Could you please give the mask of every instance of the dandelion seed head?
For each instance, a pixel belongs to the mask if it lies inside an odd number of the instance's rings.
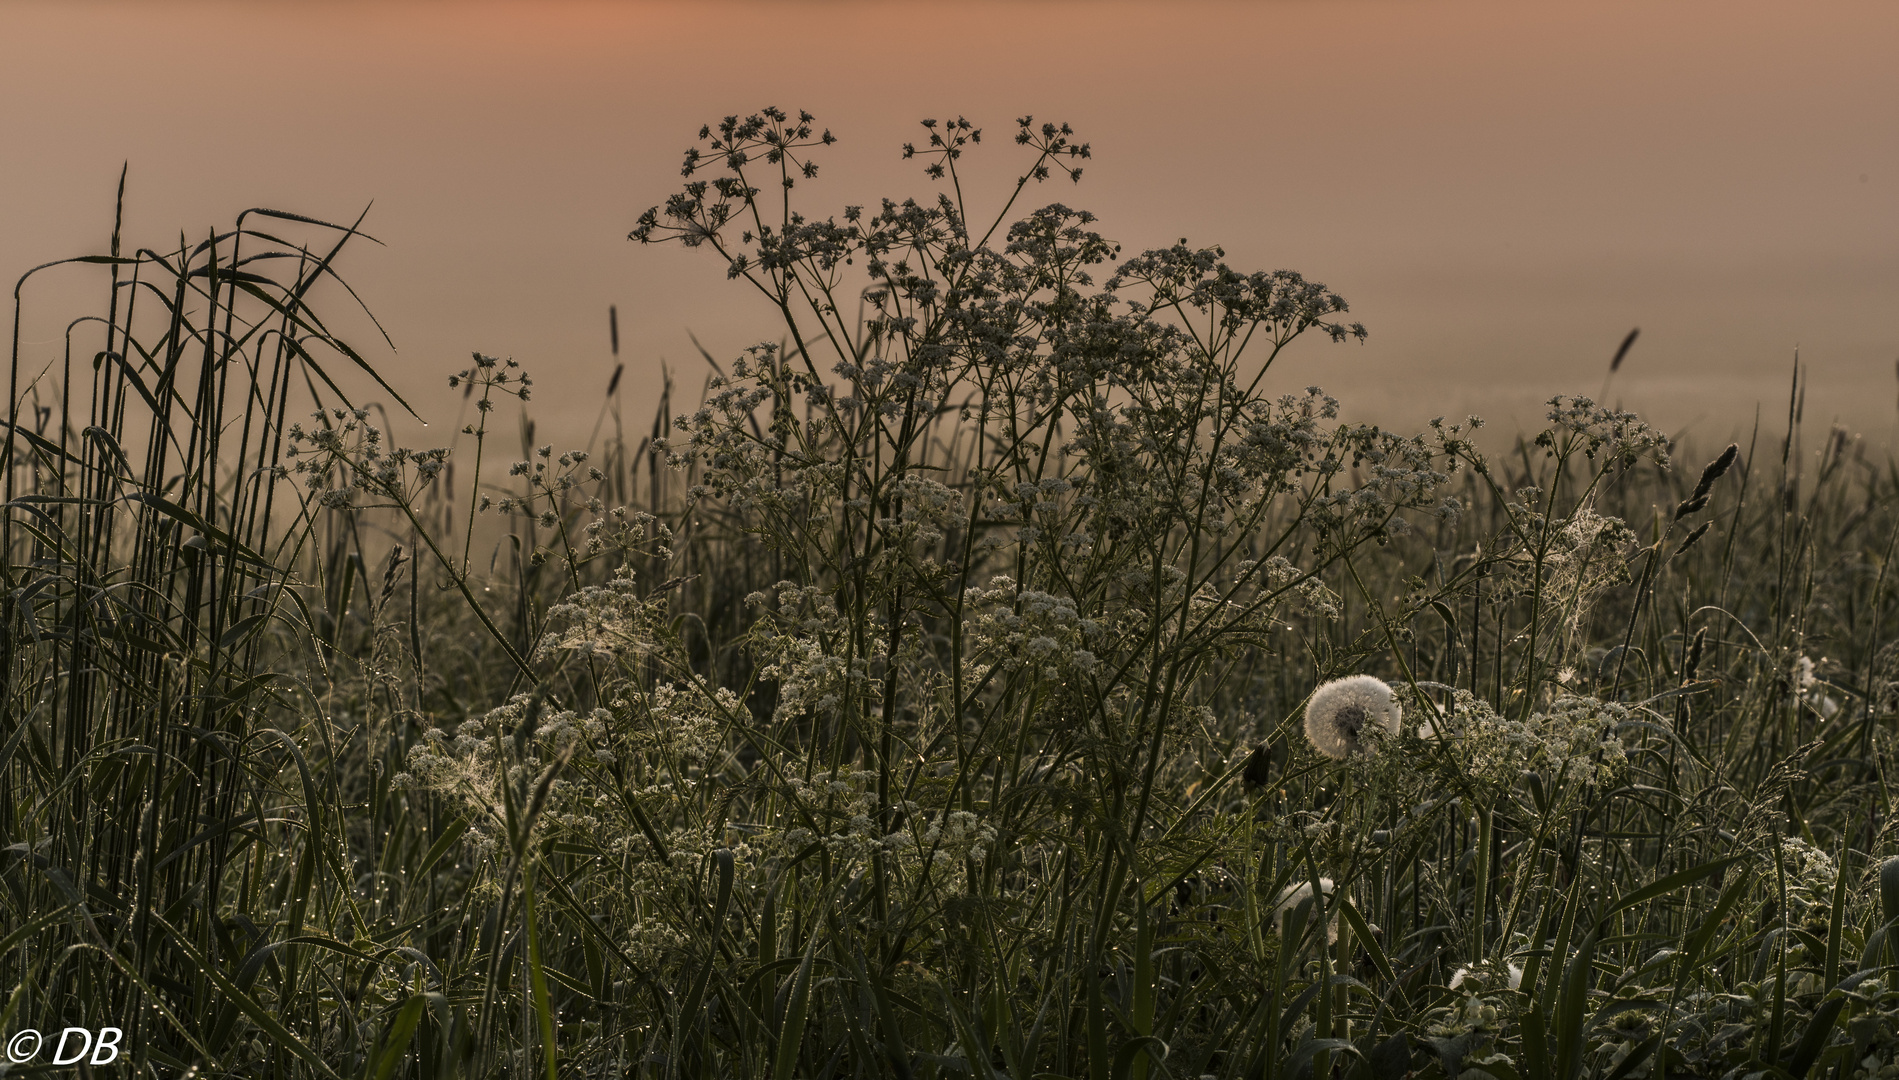
[[[1273,925],[1283,929],[1286,917],[1313,898],[1313,887],[1310,881],[1287,885],[1275,898],[1273,917]],[[1327,944],[1337,942],[1337,916],[1330,901],[1336,895],[1336,887],[1332,878],[1320,877],[1319,885],[1321,895],[1326,901],[1325,906],[1328,910]],[[1316,904],[1307,917],[1316,916],[1317,910]]]
[[[1474,989],[1480,991],[1493,988],[1492,983],[1502,981],[1512,990],[1519,990],[1524,970],[1514,962],[1504,965],[1507,975],[1503,980],[1497,980],[1498,973],[1494,964],[1479,965],[1475,967],[1468,965],[1460,966],[1453,975],[1447,986],[1451,989],[1459,989],[1464,987],[1466,983],[1474,983]]]
[[[1319,752],[1333,759],[1343,759],[1359,748],[1361,734],[1373,726],[1380,727],[1395,736],[1399,731],[1400,708],[1393,699],[1391,686],[1367,674],[1335,680],[1322,685],[1313,693],[1306,710],[1305,729],[1308,739]]]
[[[1818,681],[1815,671],[1815,663],[1811,658],[1805,655],[1801,655],[1794,661],[1793,668],[1792,681],[1795,692],[1803,694],[1811,690],[1817,685]]]

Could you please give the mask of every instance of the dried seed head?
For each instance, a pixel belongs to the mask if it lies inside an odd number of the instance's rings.
[[[1738,445],[1731,443],[1718,457],[1705,468],[1694,491],[1694,496],[1698,497],[1707,494],[1715,481],[1719,479],[1734,463],[1738,454]]]
[[[1640,334],[1639,327],[1635,327],[1627,334],[1620,344],[1612,360],[1610,368],[1611,375],[1617,371]]]
[[[1684,666],[1684,681],[1690,681],[1694,680],[1704,652],[1707,634],[1706,627],[1702,627],[1697,632],[1690,646]]]
[[[1704,521],[1701,525],[1692,530],[1670,558],[1671,560],[1680,556],[1701,540],[1713,523]]]
[[[1679,504],[1674,516],[1677,521],[1706,507],[1710,499],[1708,494],[1703,493],[1695,495]]]

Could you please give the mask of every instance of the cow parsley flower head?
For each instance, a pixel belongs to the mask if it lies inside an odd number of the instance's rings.
[[[1356,675],[1328,682],[1315,690],[1306,708],[1305,733],[1315,749],[1333,759],[1343,759],[1359,748],[1361,734],[1375,725],[1396,736],[1400,729],[1400,708],[1393,699],[1392,688],[1383,681],[1369,675]]]

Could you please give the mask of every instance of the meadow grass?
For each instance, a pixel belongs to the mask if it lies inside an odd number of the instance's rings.
[[[792,199],[830,133],[774,109],[702,131],[681,192],[642,218],[633,238],[701,248],[785,324],[781,340],[717,361],[692,411],[676,414],[672,382],[649,428],[622,422],[617,366],[588,446],[539,446],[526,419],[510,466],[498,412],[541,391],[515,362],[477,355],[440,400],[469,419],[455,452],[398,448],[346,388],[407,408],[317,311],[317,300],[355,302],[334,269],[361,230],[260,210],[199,241],[94,257],[110,300],[42,371],[16,338],[12,349],[0,620],[0,1030],[124,1027],[123,1071],[139,1075],[1192,1078],[1899,1076],[1894,782],[1899,653],[1889,569],[1899,531],[1899,469],[1842,432],[1805,436],[1797,383],[1786,416],[1732,447],[1676,448],[1633,416],[1580,398],[1554,399],[1546,427],[1486,454],[1467,420],[1408,436],[1346,422],[1325,392],[1279,387],[1271,363],[1284,348],[1341,350],[1362,334],[1335,293],[1292,273],[1246,274],[1187,244],[1127,257],[1060,202],[1022,215],[1016,202],[1090,156],[1064,125],[1017,124],[1023,172],[986,213],[964,202],[958,163],[981,139],[966,122],[929,122],[915,156],[943,195],[811,218]]]

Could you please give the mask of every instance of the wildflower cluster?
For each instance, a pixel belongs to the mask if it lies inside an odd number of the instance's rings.
[[[525,802],[519,797],[542,779],[557,757],[566,756],[581,765],[610,765],[616,757],[609,748],[615,724],[611,712],[597,708],[585,713],[547,708],[544,699],[523,693],[496,708],[445,730],[431,727],[409,750],[403,771],[393,778],[396,785],[435,791],[468,808],[475,818],[468,841],[477,852],[493,853],[509,826],[503,785],[514,788],[517,806]],[[583,787],[568,779],[551,779],[545,812],[533,825],[540,830],[564,830],[588,835],[601,824]]]
[[[1342,598],[1317,575],[1302,572],[1287,558],[1275,554],[1260,564],[1246,559],[1238,565],[1239,577],[1251,577],[1256,570],[1263,575],[1263,582],[1273,595],[1292,595],[1299,611],[1327,620],[1335,620],[1342,615]]]
[[[1839,870],[1834,859],[1801,837],[1783,837],[1779,839],[1780,871],[1785,881],[1790,921],[1806,924],[1824,938]],[[1771,859],[1762,868],[1762,873],[1772,873]]]
[[[475,352],[472,366],[449,377],[449,387],[463,389],[464,397],[470,397],[477,388],[482,392],[476,402],[477,410],[484,415],[493,409],[495,395],[512,396],[523,402],[530,400],[532,380],[525,371],[520,371],[518,362],[511,358],[505,360]],[[466,434],[474,434],[476,429],[473,423],[463,429]]]
[[[1668,439],[1631,412],[1612,409],[1597,404],[1586,396],[1558,396],[1550,399],[1547,417],[1555,426],[1538,436],[1536,444],[1556,452],[1559,441],[1569,444],[1562,449],[1579,449],[1587,458],[1627,468],[1646,457],[1665,468],[1669,463]]]
[[[1607,589],[1631,581],[1627,555],[1637,544],[1634,534],[1621,519],[1601,516],[1585,505],[1557,525],[1543,551],[1544,593],[1552,602],[1549,608],[1561,618],[1570,642],[1577,640],[1595,603]],[[1514,562],[1525,560],[1521,553]]]
[[[808,714],[824,718],[836,716],[847,697],[865,692],[870,680],[870,663],[885,658],[884,635],[870,635],[872,646],[864,656],[848,656],[848,625],[831,592],[815,586],[801,586],[786,580],[772,590],[755,592],[746,598],[746,605],[760,613],[752,632],[752,646],[761,677],[774,683],[778,694],[773,720],[781,722]]]
[[[654,649],[664,604],[643,594],[630,569],[619,567],[608,583],[587,586],[548,610],[546,629],[538,647],[536,659],[548,659],[559,653],[570,653],[584,658],[597,656],[609,660],[646,654]]]
[[[1627,706],[1574,695],[1559,696],[1544,710],[1520,718],[1501,715],[1485,699],[1459,689],[1440,720],[1425,719],[1417,732],[1422,739],[1436,740],[1441,729],[1461,775],[1491,791],[1510,791],[1526,773],[1536,773],[1554,783],[1558,778],[1577,784],[1605,785],[1624,769],[1628,757],[1619,728],[1632,717]],[[1440,715],[1434,706],[1421,701],[1417,707],[1428,717]]]
[[[747,181],[747,167],[759,160],[778,174],[780,187],[789,191],[798,180],[814,177],[819,167],[801,152],[837,141],[828,130],[814,136],[814,117],[801,111],[794,122],[782,111],[771,107],[743,119],[728,115],[715,130],[709,125],[701,127],[698,138],[706,145],[687,149],[680,173],[690,180],[683,192],[670,197],[663,208],[655,207],[643,213],[628,238],[644,243],[676,238],[690,248],[709,243],[723,251],[721,231],[742,207],[761,193]],[[689,179],[715,161],[727,172],[711,181]],[[744,270],[743,256],[732,256],[735,276]]]
[[[976,812],[930,805],[915,799],[903,799],[879,808],[876,770],[839,770],[786,778],[777,790],[790,809],[788,817],[804,823],[762,834],[759,842],[790,857],[808,854],[814,847],[823,850],[842,867],[866,867],[875,857],[884,871],[939,898],[961,892],[966,886],[967,864],[985,862],[999,835],[994,825]]]
[[[1066,670],[1085,675],[1097,667],[1097,654],[1087,646],[1097,643],[1105,631],[1096,620],[1081,617],[1072,599],[1034,590],[1019,589],[1012,578],[998,574],[986,587],[972,586],[964,596],[964,630],[968,643],[968,660],[977,675],[993,666],[1005,671],[1022,669],[1050,680],[1058,680]]]
[[[476,820],[470,840],[477,851],[492,852],[510,825],[503,788],[512,788],[515,807],[525,806],[534,787],[546,781],[545,811],[532,823],[535,831],[574,836],[605,850],[658,861],[660,875],[683,872],[679,849],[685,840],[709,850],[725,841],[688,829],[657,846],[625,799],[649,806],[648,815],[667,821],[670,810],[697,797],[701,777],[723,757],[731,721],[744,707],[733,691],[662,682],[647,692],[623,683],[608,683],[615,696],[605,703],[583,711],[556,707],[538,694],[519,694],[500,706],[447,730],[431,729],[411,749],[396,783],[437,792],[468,808]],[[612,774],[630,761],[642,781],[627,789]]]
[[[334,409],[312,412],[312,425],[291,424],[285,456],[295,461],[288,471],[300,477],[321,506],[334,510],[355,507],[358,494],[377,500],[377,505],[410,503],[442,474],[450,452],[447,448],[421,450],[384,448],[382,431],[368,422],[368,409]]]
[[[597,488],[605,479],[603,471],[587,463],[590,455],[583,451],[567,451],[555,458],[551,445],[536,448],[531,459],[512,463],[508,475],[524,479],[525,489],[519,494],[502,495],[498,500],[484,492],[476,508],[482,512],[494,508],[503,514],[528,518],[541,529],[555,530],[562,563],[571,571],[591,559],[614,550],[626,554],[659,528],[649,515],[619,507],[609,509],[597,495],[580,496],[589,484]],[[537,566],[555,553],[550,547],[539,546],[530,554],[531,561]],[[574,528],[581,509],[591,516],[587,524],[579,529]]]
[[[560,510],[565,496],[585,482],[599,483],[605,476],[599,469],[591,466],[581,469],[590,456],[584,451],[569,451],[561,454],[550,471],[551,445],[537,448],[533,460],[519,461],[510,466],[509,476],[526,478],[527,493],[519,497],[505,496],[493,505],[501,513],[533,517],[542,528],[555,528],[561,521]],[[491,504],[485,495],[480,508],[487,510]]]
[[[1230,335],[1262,328],[1276,346],[1316,326],[1336,341],[1367,338],[1367,331],[1360,323],[1340,324],[1329,317],[1349,311],[1346,301],[1331,290],[1292,271],[1241,273],[1226,265],[1222,248],[1190,249],[1184,240],[1169,248],[1152,250],[1125,262],[1107,284],[1112,291],[1134,282],[1147,288],[1151,308],[1175,310],[1185,317],[1188,309],[1203,317],[1195,322],[1204,325],[1206,315],[1217,319],[1218,333]]]
[[[635,451],[616,408],[592,457],[537,443],[524,413],[522,462],[483,472],[489,422],[531,393],[519,364],[481,355],[452,379],[471,458],[391,449],[364,409],[271,421],[286,399],[247,378],[321,362],[291,335],[218,336],[197,303],[105,330],[114,355],[168,357],[199,343],[231,394],[116,395],[132,368],[97,366],[83,430],[84,371],[26,357],[8,498],[8,590],[0,614],[6,778],[0,916],[33,1013],[95,1028],[127,1001],[170,1010],[125,1045],[159,1063],[268,1076],[292,1067],[437,1075],[1259,1077],[1287,1079],[1899,1080],[1899,855],[1890,791],[1899,763],[1899,611],[1889,566],[1899,485],[1840,434],[1803,454],[1798,430],[1765,432],[1785,467],[1750,468],[1731,445],[1694,479],[1646,467],[1669,449],[1630,415],[1560,398],[1544,437],[1486,464],[1471,419],[1408,436],[1364,425],[1324,389],[1288,384],[1275,356],[1304,333],[1321,353],[1364,337],[1339,295],[1292,272],[1248,273],[1191,244],[1124,256],[1085,209],[1024,204],[1038,180],[1079,175],[1089,148],[1066,126],[1020,121],[1017,186],[980,205],[962,198],[983,132],[963,118],[930,122],[904,153],[938,185],[922,195],[814,214],[797,205],[827,141],[808,115],[774,109],[707,128],[685,165],[686,190],[634,232],[699,249],[784,323],[745,354]],[[178,267],[146,250],[114,273],[177,276],[229,264],[230,233]],[[218,444],[187,432],[225,431],[269,470],[219,484]],[[177,1009],[211,984],[242,986],[244,1009]],[[351,357],[300,309],[306,272],[274,311]],[[247,256],[237,304],[265,299],[271,263]],[[139,477],[113,448],[178,446]],[[295,467],[301,508],[270,495]],[[81,897],[94,916],[48,919]]]
[[[634,727],[632,745],[640,749],[656,751],[661,761],[671,764],[682,762],[707,763],[725,751],[728,728],[734,718],[743,714],[743,706],[736,692],[724,687],[709,690],[697,683],[678,685],[662,683],[654,688],[650,696],[639,702],[638,714],[644,722]]]
[[[650,541],[657,543],[662,559],[669,558],[670,530],[650,514],[617,506],[609,509],[597,493],[607,476],[589,461],[591,456],[587,451],[565,451],[556,456],[551,445],[537,447],[529,458],[511,463],[508,476],[523,480],[522,491],[497,496],[483,491],[470,512],[495,510],[504,515],[528,519],[541,529],[555,530],[561,564],[571,572],[595,558],[614,553],[624,557]],[[485,378],[483,403],[488,401],[487,388],[507,385],[507,371],[493,371],[494,358],[478,357],[492,366],[474,369],[477,381]],[[530,563],[540,565],[557,552],[544,544],[530,552]],[[523,373],[516,378],[517,386],[524,387],[529,378]],[[582,512],[587,515],[586,525],[579,525]],[[525,396],[525,388],[512,391]]]

